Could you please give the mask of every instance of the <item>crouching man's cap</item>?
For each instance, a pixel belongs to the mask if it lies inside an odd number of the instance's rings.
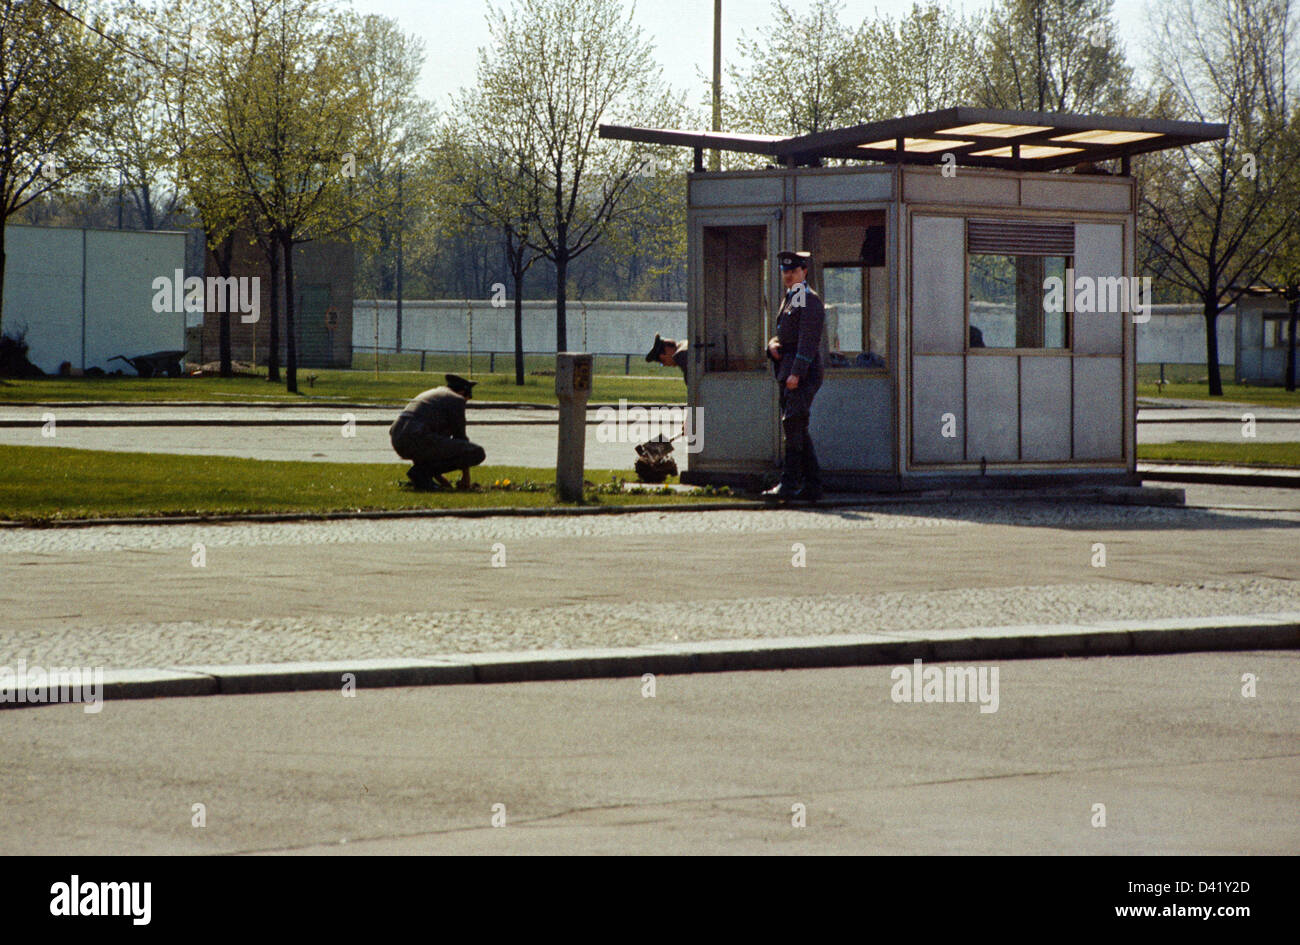
[[[473,388],[478,382],[472,381],[455,374],[445,374],[446,387],[458,393],[468,396],[472,395]]]

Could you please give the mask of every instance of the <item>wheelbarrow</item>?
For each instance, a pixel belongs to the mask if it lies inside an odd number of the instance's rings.
[[[164,374],[169,377],[180,377],[183,373],[182,360],[187,352],[183,350],[169,350],[140,355],[134,357],[116,356],[107,360],[123,360],[136,370],[140,378],[153,378]]]
[[[673,449],[672,441],[661,436],[653,440],[637,445],[635,449],[638,456],[634,466],[639,481],[647,483],[663,483],[669,475],[678,475],[678,468],[672,456]]]

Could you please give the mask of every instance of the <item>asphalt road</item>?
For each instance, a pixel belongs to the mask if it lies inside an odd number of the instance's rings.
[[[974,703],[895,703],[890,667],[658,677],[652,699],[640,679],[361,691],[351,699],[336,693],[216,697],[110,703],[96,716],[71,705],[0,712],[3,854],[276,853],[460,853],[1297,854],[1300,846],[1300,653],[1254,653],[998,663],[998,710],[983,714]],[[1254,698],[1241,695],[1245,672],[1258,676]],[[192,826],[201,803],[206,825]],[[793,825],[801,804],[807,825]]]
[[[73,407],[16,407],[0,405],[0,444],[78,447],[86,449],[245,457],[272,460],[395,463],[386,428],[397,412],[394,408]],[[1300,409],[1261,407],[1217,407],[1212,409],[1146,408],[1139,411],[1138,442],[1144,444],[1191,440],[1226,442],[1295,442],[1300,440]],[[547,467],[554,464],[557,439],[554,410],[478,407],[469,412],[469,437],[484,446],[490,464]],[[632,469],[635,444],[661,432],[677,433],[681,414],[640,419],[663,419],[663,426],[646,427],[645,436],[625,426],[622,441],[609,441],[618,431],[599,432],[595,409],[588,413],[586,464],[592,468]],[[124,421],[238,421],[281,422],[283,426],[67,426],[67,422],[88,420],[110,423]],[[1253,441],[1244,438],[1242,418],[1247,411],[1256,418]],[[55,417],[54,436],[43,436],[42,417]],[[38,425],[4,427],[3,423],[17,421]],[[685,458],[683,445],[678,444],[679,466]],[[344,426],[349,416],[357,422],[354,428]],[[310,420],[313,425],[292,425]],[[707,415],[703,426],[707,440]]]

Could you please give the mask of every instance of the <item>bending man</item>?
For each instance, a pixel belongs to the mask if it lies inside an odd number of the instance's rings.
[[[485,461],[485,452],[482,447],[469,441],[466,433],[465,404],[472,396],[473,382],[454,374],[447,374],[445,386],[424,391],[408,403],[390,429],[391,442],[396,453],[414,464],[406,473],[414,488],[425,490],[452,487],[442,474],[458,469],[463,472],[457,487],[463,490],[471,487],[470,468]]]

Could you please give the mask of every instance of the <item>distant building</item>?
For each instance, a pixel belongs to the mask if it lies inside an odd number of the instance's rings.
[[[1290,316],[1288,303],[1279,293],[1266,290],[1251,290],[1240,298],[1236,307],[1238,313],[1236,332],[1237,357],[1235,376],[1238,383],[1257,385],[1281,385],[1285,383],[1288,345],[1294,345],[1295,339],[1290,336],[1288,325]]]
[[[51,375],[66,361],[75,372],[96,368],[134,373],[127,364],[109,360],[118,354],[129,357],[162,350],[185,349],[185,314],[177,311],[156,311],[154,281],[185,271],[185,233],[178,232],[11,225],[5,227],[5,254],[3,330],[8,333],[25,327],[29,361]]]
[[[349,368],[352,356],[353,247],[350,243],[314,241],[297,245],[294,250],[295,327],[299,368]],[[260,291],[259,318],[254,322],[245,322],[239,313],[230,314],[232,360],[266,365],[270,349],[271,301],[271,275],[263,250],[247,236],[237,237],[230,276],[259,278]],[[220,312],[208,309],[204,314],[200,330],[193,332],[189,341],[190,359],[205,363],[219,360]],[[284,302],[280,305],[280,364],[286,364],[287,350]],[[212,279],[221,276],[215,255],[209,250],[206,256],[206,273]]]

